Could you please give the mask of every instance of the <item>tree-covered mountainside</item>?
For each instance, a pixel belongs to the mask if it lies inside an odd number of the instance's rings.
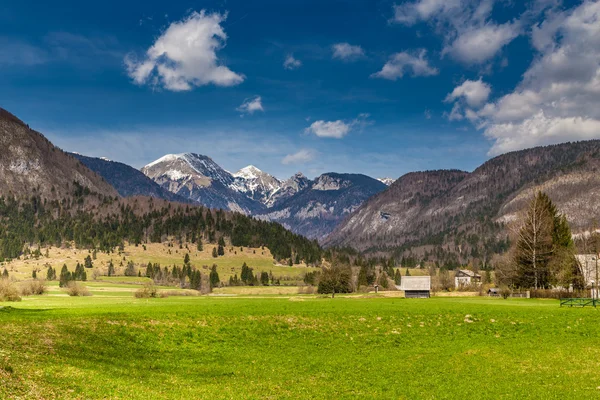
[[[411,254],[420,259],[436,260],[449,265],[455,265],[477,259],[484,264],[495,254],[503,252],[508,248],[507,229],[538,190],[546,192],[561,212],[565,214],[574,232],[579,233],[589,229],[593,221],[600,219],[600,207],[597,201],[600,195],[600,142],[596,140],[540,147],[508,153],[491,159],[471,173],[459,171],[434,171],[411,173],[400,178],[385,191],[372,197],[343,222],[326,240],[326,246],[352,246],[362,251],[396,253],[398,259]]]
[[[188,203],[192,201],[187,198],[184,198],[163,188],[138,170],[125,164],[100,158],[90,157],[73,153],[71,155],[78,159],[87,167],[101,176],[119,192],[122,197],[145,196],[153,197],[165,200],[183,202]]]
[[[73,244],[79,248],[93,248],[106,252],[114,251],[126,241],[135,244],[160,242],[170,238],[189,243],[216,243],[225,241],[233,246],[254,247],[267,246],[277,261],[300,260],[310,264],[318,264],[321,259],[321,249],[316,242],[290,232],[277,223],[259,221],[238,213],[207,209],[201,206],[192,206],[145,197],[122,199],[108,197],[92,192],[75,184],[75,190],[71,199],[45,201],[33,196],[27,201],[20,201],[10,198],[0,198],[0,260],[15,258],[21,255],[26,244],[36,246],[57,246]]]

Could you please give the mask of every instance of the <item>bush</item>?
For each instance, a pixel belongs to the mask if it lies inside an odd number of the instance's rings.
[[[139,298],[155,298],[159,297],[159,295],[158,290],[157,290],[152,282],[146,282],[143,287],[139,289],[134,293],[134,297]]]
[[[14,302],[21,301],[21,297],[19,296],[19,292],[15,284],[8,279],[0,279],[0,301],[5,302],[3,301],[7,301]]]
[[[42,295],[47,292],[47,283],[43,280],[32,280],[24,283],[21,287],[21,296]]]
[[[352,270],[348,267],[335,266],[323,269],[319,280],[318,289],[318,293],[322,294],[331,293],[332,297],[336,293],[349,293],[353,292],[352,277]]]
[[[75,282],[69,282],[66,290],[68,295],[71,296],[91,296],[91,294],[87,288],[85,286]]]
[[[500,289],[500,295],[504,298],[502,299],[506,299],[511,296],[512,292],[512,290],[507,286],[501,286]]]

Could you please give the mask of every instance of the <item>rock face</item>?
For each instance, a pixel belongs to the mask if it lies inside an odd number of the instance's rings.
[[[380,178],[376,179],[383,183],[387,186],[389,186],[394,183],[395,179],[387,177],[383,178]]]
[[[77,184],[94,192],[113,197],[119,196],[116,190],[101,177],[86,167],[78,160],[53,145],[41,134],[31,129],[23,122],[5,110],[0,108],[0,196],[12,196],[22,198],[37,195],[47,199],[63,199],[72,195]]]
[[[165,189],[180,196],[187,198],[211,208],[217,208],[251,214],[264,208],[261,203],[234,189],[235,178],[228,172],[223,169],[209,157],[192,153],[169,154],[143,167],[142,172]]]
[[[279,202],[273,207],[257,216],[259,218],[279,222],[293,231],[312,239],[320,240],[327,236],[339,223],[345,217],[357,208],[368,198],[386,189],[386,185],[377,180],[364,175],[354,174],[346,174],[328,173],[320,176],[311,182],[304,181],[303,177],[296,175],[290,184],[295,187],[299,184],[305,187],[293,195]]]
[[[84,165],[104,178],[110,184],[115,188],[122,197],[145,196],[171,201],[186,202],[192,202],[188,199],[184,198],[165,189],[146,176],[140,171],[132,167],[122,163],[111,161],[103,157],[99,158],[89,157],[78,154],[70,154],[74,157],[81,161]]]
[[[537,191],[542,190],[548,193],[561,212],[565,213],[574,232],[588,229],[594,220],[600,218],[600,141],[588,141],[535,148],[502,155],[488,161],[471,173],[460,171],[433,171],[412,173],[405,175],[392,184],[388,189],[365,202],[324,240],[325,245],[349,245],[361,250],[400,249],[404,251],[424,246],[439,247],[464,255],[469,254],[485,257],[496,251],[498,241],[506,237],[506,224],[516,219],[518,214]]]

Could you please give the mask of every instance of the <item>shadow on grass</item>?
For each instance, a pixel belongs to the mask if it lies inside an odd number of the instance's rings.
[[[50,311],[50,309],[25,309],[17,308],[10,306],[0,306],[0,314],[37,314],[44,312]]]

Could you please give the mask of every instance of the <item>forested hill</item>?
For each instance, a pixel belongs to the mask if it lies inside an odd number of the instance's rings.
[[[170,239],[198,245],[202,243],[225,243],[232,246],[253,247],[267,246],[276,260],[283,262],[296,262],[303,261],[309,264],[318,264],[321,259],[321,249],[317,242],[292,233],[276,223],[259,221],[238,213],[208,209],[201,206],[189,206],[146,197],[137,197],[122,199],[104,197],[102,203],[91,207],[85,205],[95,203],[94,198],[101,195],[83,190],[76,190],[74,202],[43,201],[38,197],[33,197],[24,202],[9,198],[0,198],[0,260],[15,258],[21,254],[26,244],[37,246],[59,246],[72,243],[79,248],[93,248],[106,252],[114,251],[126,241],[135,244],[150,242],[160,242]]]
[[[537,191],[544,191],[566,216],[574,233],[580,233],[590,229],[594,220],[600,220],[600,207],[598,201],[600,194],[600,141],[593,140],[533,148],[509,153],[491,159],[472,172],[454,171],[432,171],[409,173],[397,180],[385,191],[372,197],[344,221],[324,242],[330,246],[350,246],[363,251],[375,251],[396,252],[397,257],[412,255],[421,259],[435,260],[447,265],[458,265],[474,259],[488,260],[495,254],[505,251],[508,245],[506,224],[518,220],[518,215]]]
[[[0,108],[0,261],[18,257],[23,251],[26,244],[39,246],[72,244],[81,248],[94,248],[104,251],[113,251],[126,241],[131,243],[158,242],[173,238],[190,243],[222,243],[235,246],[267,246],[276,259],[282,261],[304,261],[309,264],[320,263],[322,250],[317,243],[290,232],[277,223],[259,221],[238,213],[207,209],[203,207],[170,202],[158,198],[146,197],[121,198],[116,190],[102,178],[75,158],[56,147],[42,135],[35,131],[15,116]]]

